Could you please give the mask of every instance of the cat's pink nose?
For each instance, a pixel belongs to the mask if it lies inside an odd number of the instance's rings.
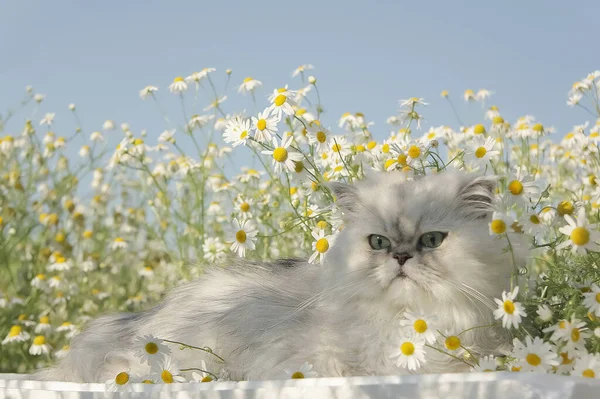
[[[393,258],[397,260],[400,266],[403,266],[408,259],[412,258],[412,256],[406,252],[402,252],[404,253],[394,253]]]

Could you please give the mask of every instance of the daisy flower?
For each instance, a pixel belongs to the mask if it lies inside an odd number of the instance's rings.
[[[252,214],[251,209],[253,204],[253,200],[249,198],[245,198],[239,194],[234,203],[236,211],[243,219],[248,219],[252,218]]]
[[[329,132],[321,126],[317,124],[311,124],[308,128],[307,136],[310,144],[315,146],[316,152],[320,153],[328,150],[328,144]]]
[[[202,249],[204,253],[203,258],[212,264],[222,262],[226,257],[226,246],[222,243],[218,237],[209,237],[205,239]]]
[[[296,102],[292,99],[290,97],[292,93],[286,89],[284,91],[274,90],[271,96],[271,105],[267,109],[279,118],[281,119],[283,114],[291,116],[295,114],[294,106],[295,107],[297,106]]]
[[[586,249],[596,251],[600,250],[597,242],[600,241],[600,232],[597,231],[596,225],[589,225],[585,216],[585,209],[580,207],[576,220],[566,213],[564,217],[568,224],[567,226],[564,226],[558,229],[563,234],[569,236],[569,239],[560,244],[556,249],[562,249],[571,246],[573,253],[578,252],[586,253]]]
[[[527,336],[524,344],[517,338],[514,339],[513,344],[514,347],[512,356],[518,359],[516,363],[516,367],[521,367],[521,371],[531,371],[546,372],[553,366],[558,366],[557,354],[552,351],[552,346],[538,337],[532,339],[531,336]]]
[[[106,386],[106,390],[110,392],[123,391],[129,391],[134,380],[127,370],[122,372],[118,373],[115,377],[110,379],[105,382]]]
[[[275,173],[279,173],[283,171],[294,172],[295,170],[295,165],[294,161],[299,161],[303,159],[303,155],[297,152],[291,151],[287,151],[294,137],[290,136],[284,139],[283,139],[280,147],[276,138],[272,138],[273,150],[268,150],[262,151],[262,154],[271,155],[273,159],[272,163],[273,163]]]
[[[224,97],[218,98],[213,101],[207,106],[202,110],[207,111],[214,108],[219,108],[220,104],[227,100],[228,97],[225,95]]]
[[[600,317],[600,288],[597,284],[592,284],[590,288],[591,291],[583,294],[584,296],[584,300],[583,302],[587,309],[591,312],[596,316]]]
[[[139,93],[140,96],[143,100],[146,99],[149,95],[153,95],[154,92],[158,91],[158,88],[154,86],[146,86],[146,87],[142,89]]]
[[[225,130],[223,134],[224,141],[227,143],[231,143],[233,147],[240,145],[245,145],[249,137],[250,125],[250,119],[243,120],[236,118],[229,120],[226,126]]]
[[[391,358],[396,358],[396,367],[407,368],[412,371],[420,368],[421,364],[426,362],[425,358],[424,341],[421,337],[412,334],[401,339],[399,345],[392,352],[389,356]]]
[[[167,345],[163,344],[163,340],[151,335],[146,335],[142,337],[136,337],[134,344],[136,350],[134,354],[136,357],[140,357],[140,363],[146,362],[150,365],[155,362],[162,360],[164,356],[170,355],[171,351]]]
[[[38,334],[48,330],[51,329],[50,321],[48,316],[41,316],[39,322],[36,326],[34,330],[35,333]]]
[[[315,240],[312,244],[313,253],[307,262],[312,263],[316,263],[317,258],[321,265],[323,263],[325,254],[329,249],[334,240],[334,235],[325,235],[325,231],[322,229],[316,229],[311,232],[311,234]]]
[[[238,92],[241,93],[246,93],[254,91],[256,88],[261,86],[262,84],[263,83],[251,77],[246,77],[238,88]]]
[[[425,106],[429,104],[423,101],[424,100],[423,98],[411,97],[411,98],[404,100],[400,100],[400,105],[399,105],[401,108],[404,107],[416,105],[423,105]]]
[[[26,331],[23,331],[21,326],[17,325],[13,325],[5,338],[2,342],[2,345],[6,345],[7,343],[16,342],[23,342],[29,340],[30,336]]]
[[[110,246],[111,249],[114,250],[122,249],[126,249],[128,245],[126,241],[122,238],[120,237],[116,237],[113,241],[113,242]]]
[[[45,115],[40,122],[40,125],[46,125],[51,126],[53,122],[55,117],[55,113],[46,113]]]
[[[484,357],[479,359],[477,364],[471,369],[471,371],[478,372],[493,372],[497,370],[497,362],[494,356],[486,356]]]
[[[181,376],[179,367],[176,361],[172,357],[168,356],[164,356],[159,362],[153,364],[151,371],[154,381],[162,381],[163,383],[170,384],[176,382],[186,382],[185,377]]]
[[[306,71],[314,68],[313,65],[309,64],[303,64],[294,70],[292,74],[292,77],[295,77],[299,75],[299,74],[303,74]]]
[[[207,78],[209,74],[216,71],[216,69],[214,68],[203,68],[201,71],[192,73],[192,74],[186,77],[186,82],[190,83],[195,82],[196,84],[200,83],[203,79]]]
[[[600,378],[600,356],[597,354],[585,354],[577,359],[576,364],[570,375],[575,376],[590,378]]]
[[[233,242],[230,248],[233,252],[237,252],[238,256],[243,257],[245,256],[246,249],[253,250],[255,249],[255,245],[256,235],[258,234],[258,230],[254,226],[253,222],[249,220],[245,220],[240,223],[237,218],[234,218],[233,222],[235,234],[234,237]]]
[[[54,253],[50,258],[51,262],[52,262],[47,268],[48,271],[65,271],[70,269],[70,265],[68,261],[62,255],[58,254],[54,255]]]
[[[466,159],[475,166],[483,166],[487,165],[490,159],[496,157],[500,152],[494,149],[496,141],[493,137],[476,136],[470,144],[468,149],[465,154]]]
[[[494,300],[499,307],[493,312],[495,319],[502,319],[502,324],[504,328],[512,328],[510,327],[518,328],[521,322],[521,317],[525,317],[526,313],[521,303],[514,301],[517,296],[520,287],[515,287],[513,291],[508,293],[505,290],[502,294],[502,300],[495,298]]]
[[[512,203],[518,204],[522,206],[529,206],[529,198],[539,193],[539,189],[538,185],[534,180],[532,176],[526,174],[523,169],[518,169],[516,174],[513,174],[508,178],[506,198]]]
[[[46,338],[42,335],[38,335],[33,339],[33,343],[29,350],[30,354],[35,356],[43,354],[48,354],[50,351],[50,347],[46,342]]]
[[[407,145],[406,149],[406,153],[409,157],[409,160],[414,160],[422,158],[425,155],[426,151],[425,147],[420,143],[418,142],[412,142]]]
[[[311,369],[313,368],[312,364],[305,362],[300,367],[296,368],[285,368],[284,373],[285,377],[291,379],[295,379],[314,378],[318,376],[318,373]]]
[[[332,155],[336,159],[343,159],[347,156],[352,153],[351,145],[347,141],[346,137],[342,136],[335,136],[330,139],[329,144],[329,149]]]
[[[435,329],[435,323],[438,319],[434,316],[428,317],[422,314],[418,314],[409,312],[405,312],[404,317],[400,322],[401,326],[410,328],[411,331],[418,336],[422,337],[427,343],[432,344],[436,343],[436,338],[434,333]]]
[[[173,143],[175,142],[174,135],[176,130],[174,129],[169,129],[171,130],[166,130],[162,132],[159,136],[158,141],[161,142],[168,142]]]
[[[213,382],[214,380],[214,376],[207,372],[207,368],[206,363],[203,359],[200,363],[200,369],[205,370],[205,371],[196,372],[192,372],[192,378],[195,382],[204,383]]]
[[[513,223],[515,219],[508,215],[500,212],[494,212],[492,216],[492,220],[489,224],[489,231],[490,235],[499,235],[504,234],[507,230]]]
[[[270,141],[272,137],[278,130],[276,125],[281,121],[278,117],[270,114],[268,109],[258,114],[258,117],[252,117],[252,129],[254,129],[254,138],[256,141],[263,142]]]
[[[31,284],[32,286],[38,289],[43,289],[45,288],[47,283],[46,280],[46,275],[44,274],[38,274],[32,279]]]
[[[171,93],[181,93],[185,91],[188,87],[183,77],[179,76],[175,78],[174,79],[171,85],[169,85],[169,89]]]
[[[586,322],[580,322],[578,323],[571,323],[570,328],[570,333],[565,336],[566,343],[562,350],[570,356],[575,356],[576,354],[586,350],[585,345],[587,340],[593,333],[586,328]]]

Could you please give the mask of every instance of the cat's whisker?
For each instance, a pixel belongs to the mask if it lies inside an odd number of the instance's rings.
[[[476,289],[463,282],[461,282],[461,285],[466,288],[470,290],[478,295],[488,303],[494,308],[496,307],[494,302],[488,297]]]

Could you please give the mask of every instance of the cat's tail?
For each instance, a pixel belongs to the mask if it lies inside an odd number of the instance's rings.
[[[31,377],[36,380],[84,382],[103,382],[116,376],[119,372],[128,370],[135,364],[140,362],[134,362],[131,353],[127,351],[131,346],[131,342],[135,335],[132,322],[138,315],[123,313],[98,318],[89,324],[85,331],[73,338],[70,349],[66,357],[53,367],[37,371]]]

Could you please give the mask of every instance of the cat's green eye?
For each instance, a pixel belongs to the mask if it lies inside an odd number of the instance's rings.
[[[371,234],[368,238],[369,243],[371,247],[372,248],[376,250],[380,250],[389,248],[391,246],[391,242],[390,241],[387,237],[375,234]]]
[[[419,239],[418,243],[420,247],[425,248],[435,248],[439,247],[448,234],[448,233],[441,232],[437,231],[429,232],[423,234]]]

